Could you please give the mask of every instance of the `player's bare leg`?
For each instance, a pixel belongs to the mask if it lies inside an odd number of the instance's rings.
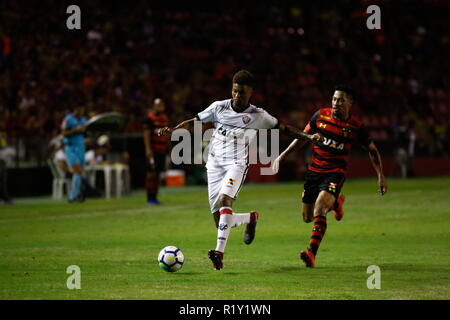
[[[339,221],[343,218],[344,214],[343,205],[345,201],[345,196],[341,194],[340,194],[334,204],[330,209],[329,211],[333,211],[336,220]],[[314,215],[315,203],[303,203],[302,206],[302,216],[305,223],[308,223],[313,221]]]
[[[313,203],[303,203],[302,208],[302,213],[304,222],[307,223],[312,222],[314,217],[314,212],[315,204]]]
[[[307,267],[315,267],[315,257],[317,253],[318,249],[326,231],[327,226],[326,219],[326,215],[333,207],[336,199],[335,196],[330,193],[325,191],[321,191],[316,201],[314,209],[314,224],[312,230],[309,247],[308,247],[307,251],[300,251],[300,257],[305,263]]]
[[[219,224],[220,215],[219,211],[217,211],[213,213],[213,217],[215,224],[216,228],[218,228]]]
[[[330,211],[333,207],[336,200],[335,196],[332,194],[328,192],[322,190],[319,194],[319,195],[316,201],[314,211],[314,217],[322,216],[326,216],[326,213]]]

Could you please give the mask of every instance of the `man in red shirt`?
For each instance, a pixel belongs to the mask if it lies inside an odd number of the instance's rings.
[[[388,190],[383,171],[381,157],[377,148],[371,139],[363,123],[350,113],[354,95],[352,89],[346,86],[336,86],[332,99],[332,108],[321,108],[311,118],[304,131],[309,134],[320,133],[325,139],[321,142],[314,144],[312,158],[307,170],[302,201],[303,218],[305,222],[314,222],[309,245],[306,251],[300,251],[300,257],[305,263],[307,267],[314,267],[316,254],[327,229],[326,214],[332,210],[337,221],[341,220],[344,214],[343,205],[345,198],[340,192],[345,180],[347,169],[347,162],[350,150],[354,142],[358,142],[363,148],[367,149],[373,166],[378,176],[379,194],[384,195]],[[300,141],[296,139],[290,145],[274,162],[273,166],[274,172],[278,171],[280,161],[297,145],[303,146],[307,141]]]
[[[168,138],[164,136],[158,136],[155,131],[168,126],[169,122],[168,116],[165,111],[165,104],[163,100],[157,97],[154,101],[152,110],[147,116],[144,122],[144,139],[146,158],[147,171],[145,183],[145,187],[147,195],[147,203],[150,205],[159,205],[160,203],[157,198],[160,181],[159,181],[161,172],[165,171],[166,163],[166,158],[169,148]]]

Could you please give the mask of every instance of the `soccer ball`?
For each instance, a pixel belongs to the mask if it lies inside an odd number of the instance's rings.
[[[181,250],[174,246],[167,246],[161,250],[158,257],[159,267],[164,270],[168,272],[175,272],[181,269],[184,263],[184,256]]]

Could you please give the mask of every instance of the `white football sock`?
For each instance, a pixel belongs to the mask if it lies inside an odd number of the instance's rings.
[[[233,216],[233,222],[232,220],[231,228],[237,227],[243,224],[249,224],[250,222],[250,213],[233,213],[232,218]]]
[[[221,208],[220,209],[220,216],[219,223],[217,240],[216,251],[224,252],[229,235],[231,227],[233,223],[233,218],[232,209],[228,207],[223,207]]]

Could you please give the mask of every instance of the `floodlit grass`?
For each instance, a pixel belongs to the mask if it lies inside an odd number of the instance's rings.
[[[215,247],[217,234],[209,211],[206,186],[175,189],[163,188],[160,197],[164,205],[157,207],[147,207],[142,191],[120,200],[89,199],[83,204],[69,204],[65,202],[54,202],[48,198],[18,199],[14,206],[0,206],[0,299],[178,299],[237,300],[267,299],[281,300],[314,299],[450,299],[450,177],[403,180],[389,179],[389,192],[382,198],[376,193],[376,179],[347,180],[343,192],[347,197],[344,220],[338,222],[328,214],[328,228],[317,257],[315,269],[307,269],[298,257],[298,252],[307,247],[312,225],[301,222],[300,203],[302,183],[284,184],[245,185],[234,207],[236,212],[260,211],[260,218],[254,243],[248,246],[242,242],[244,226],[232,229],[226,250],[223,270],[216,271],[207,257],[207,251]],[[167,273],[158,268],[157,257],[160,250],[169,244],[181,248],[186,258],[185,266],[177,273]],[[65,272],[69,265],[78,265],[81,269],[81,290],[68,290],[66,284],[69,275]],[[367,267],[375,264],[381,268],[381,290],[369,290],[366,284],[368,276]]]

